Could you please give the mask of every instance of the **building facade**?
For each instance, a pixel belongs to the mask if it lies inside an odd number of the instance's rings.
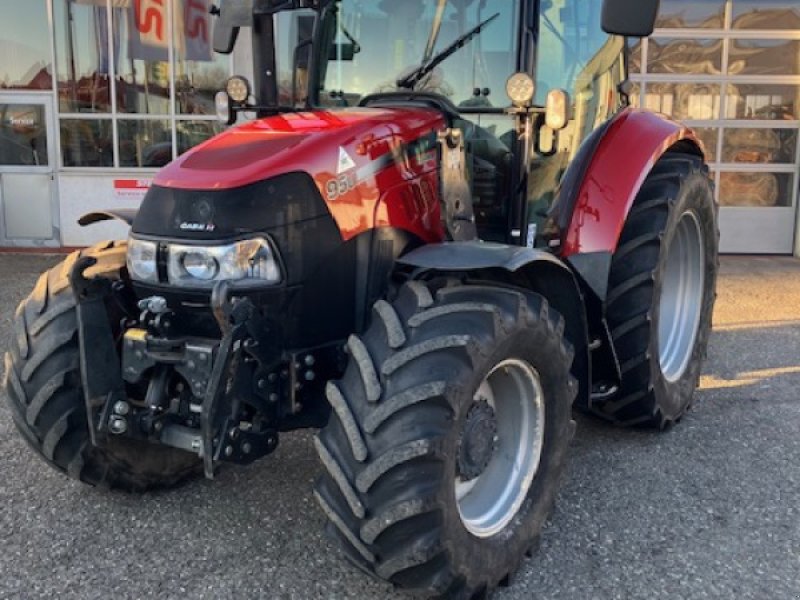
[[[98,208],[136,207],[158,167],[222,129],[214,115],[213,96],[231,73],[250,74],[252,62],[246,38],[230,58],[212,53],[209,0],[0,0],[0,171],[0,246],[79,246],[128,233],[123,225],[109,222],[82,229],[75,221],[82,214]],[[632,103],[668,114],[693,126],[706,144],[720,205],[721,249],[726,252],[800,254],[797,210],[800,179],[800,6],[797,0],[664,0],[654,37],[631,45]]]
[[[800,1],[791,0],[662,0],[656,31],[651,38],[634,43],[631,48],[630,77],[635,84],[633,100],[638,105],[668,114],[692,126],[705,143],[720,205],[721,248],[722,252],[800,254],[797,207],[800,171]]]

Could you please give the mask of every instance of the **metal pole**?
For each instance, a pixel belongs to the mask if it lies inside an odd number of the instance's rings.
[[[268,14],[255,14],[253,19],[252,36],[254,88],[257,94],[256,105],[273,107],[278,105],[278,91],[276,69],[274,25],[273,16]],[[264,111],[259,111],[258,117],[266,116]]]
[[[70,75],[70,83],[71,99],[73,105],[68,112],[77,112],[78,108],[76,107],[77,101],[77,90],[76,69],[74,49],[73,19],[72,4],[72,0],[67,0],[66,4],[67,14],[67,39],[69,63]]]

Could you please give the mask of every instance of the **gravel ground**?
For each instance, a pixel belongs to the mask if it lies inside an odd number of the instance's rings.
[[[497,599],[716,598],[800,600],[800,322],[800,261],[789,259],[727,257],[723,260],[714,334],[695,408],[679,426],[663,434],[621,430],[580,417],[569,470],[555,511],[543,534],[541,550],[524,564],[513,586],[496,594]],[[34,457],[14,429],[4,401],[0,406],[0,598],[112,598],[177,597],[200,598],[404,598],[346,566],[322,534],[322,519],[310,492],[318,468],[309,433],[283,435],[279,451],[250,468],[228,468],[214,481],[197,481],[172,492],[135,496],[99,491],[66,479]],[[52,257],[0,254],[0,339],[8,339],[14,306],[31,289],[37,273],[59,259]]]

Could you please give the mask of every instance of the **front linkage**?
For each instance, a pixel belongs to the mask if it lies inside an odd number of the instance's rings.
[[[102,277],[86,278],[83,272],[97,261],[92,256],[78,259],[69,276],[76,300],[83,393],[92,445],[102,446],[109,436],[122,436],[177,448],[197,454],[202,460],[206,477],[213,478],[215,464],[222,461],[247,465],[273,451],[278,445],[278,431],[320,424],[328,418],[316,406],[305,411],[300,394],[304,387],[316,387],[318,373],[329,374],[343,361],[339,345],[288,354],[278,348],[279,360],[275,361],[277,340],[261,343],[270,338],[268,323],[249,298],[234,296],[227,280],[218,282],[211,293],[211,308],[222,335],[221,340],[181,335],[177,326],[180,319],[160,296],[129,301],[119,327],[121,338],[121,356],[108,306],[125,297],[125,282]],[[146,386],[142,401],[132,400],[128,390]]]

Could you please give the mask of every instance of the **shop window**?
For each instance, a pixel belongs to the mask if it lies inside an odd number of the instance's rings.
[[[0,89],[46,90],[52,88],[50,44],[48,26],[47,4],[45,0],[28,0],[24,3],[17,0],[0,0],[0,57]]]
[[[720,111],[720,86],[716,84],[696,83],[663,83],[659,82],[647,84],[645,99],[645,105],[648,109],[663,113],[679,120],[701,120],[718,119]]]
[[[717,158],[718,136],[718,128],[693,127],[692,129],[703,144],[706,154],[707,162],[716,162]]]
[[[182,114],[192,114],[215,115],[214,96],[224,85],[229,73],[229,57],[213,52],[211,18],[210,14],[211,0],[174,0],[176,4],[174,27],[175,48],[174,57],[176,104],[176,112]]]
[[[800,40],[774,40],[752,39],[739,39],[731,41],[728,72],[732,75],[800,75]]]
[[[736,29],[783,30],[800,30],[800,8],[795,1],[789,0],[733,0],[732,27]]]
[[[142,167],[155,168],[164,166],[172,160],[172,140],[170,124],[168,120],[152,119],[139,120],[121,119],[118,123],[119,153],[119,166],[124,167]]]
[[[63,167],[113,167],[113,147],[112,124],[111,119],[60,119],[61,154]]]
[[[722,29],[724,22],[725,0],[662,0],[658,17],[656,23],[656,28],[713,28]]]
[[[727,87],[727,119],[800,120],[800,86],[760,84],[736,84]]]
[[[170,79],[169,48],[171,40],[169,25],[169,0],[136,0],[125,7],[113,9],[113,29],[115,41],[114,53],[115,59],[117,111],[123,113],[154,114],[170,114]]]
[[[628,52],[628,70],[630,74],[638,74],[642,72],[642,52],[643,38],[627,38]]]
[[[44,166],[48,164],[47,136],[44,105],[39,104],[26,104],[10,103],[0,105],[0,165],[7,166]]]
[[[719,197],[721,206],[752,207],[787,207],[792,206],[795,176],[791,173],[753,172],[722,172],[720,176]]]
[[[648,51],[648,71],[652,73],[720,75],[722,67],[722,40],[716,39],[685,39],[653,38],[649,40]]]
[[[60,112],[75,113],[106,113],[111,111],[111,91],[107,8],[99,3],[94,5],[77,3],[70,0],[54,0],[53,11],[59,105]]]
[[[794,129],[740,128],[727,128],[723,134],[723,140],[722,161],[730,163],[738,162],[749,163],[793,164],[796,159],[798,130]]]
[[[631,89],[629,95],[629,101],[631,106],[635,108],[641,108],[641,96],[642,88],[641,84],[637,83],[631,83]]]
[[[180,120],[176,122],[177,153],[180,155],[204,141],[223,131],[224,127],[220,122],[208,120]]]

